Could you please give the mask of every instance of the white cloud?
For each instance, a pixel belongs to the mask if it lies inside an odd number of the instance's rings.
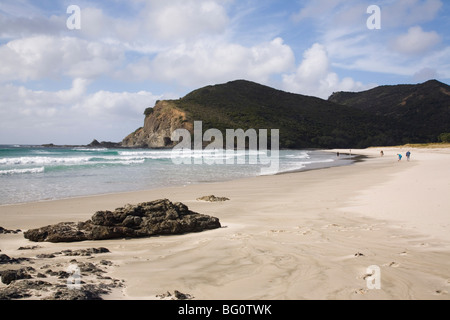
[[[81,29],[78,32],[84,37],[88,39],[95,39],[97,40],[105,38],[116,38],[115,32],[117,31],[117,25],[119,25],[119,19],[116,19],[106,16],[102,10],[98,8],[86,7],[81,8],[81,21],[80,25]],[[121,23],[121,25],[125,28],[131,24],[128,23]]]
[[[0,129],[0,137],[7,132],[17,132],[17,126],[28,133],[28,137],[36,136],[57,137],[65,144],[74,136],[83,135],[83,142],[92,138],[118,140],[142,124],[142,111],[160,98],[147,91],[139,92],[125,92],[105,86],[131,81],[157,83],[158,90],[182,91],[206,85],[243,78],[270,85],[281,76],[283,89],[290,91],[327,98],[334,91],[356,91],[370,88],[350,78],[342,78],[333,68],[424,78],[437,74],[450,78],[450,47],[437,46],[444,38],[431,29],[440,30],[433,23],[418,28],[422,23],[434,21],[443,5],[443,0],[381,0],[376,3],[370,0],[312,0],[299,2],[304,6],[293,17],[299,30],[292,30],[292,21],[281,21],[280,16],[289,16],[284,6],[278,11],[267,13],[267,8],[275,8],[274,3],[247,2],[238,4],[233,0],[136,0],[92,3],[83,1],[79,4],[82,10],[81,31],[69,31],[65,26],[66,14],[64,5],[47,10],[29,0],[3,0],[0,4]],[[382,30],[375,31],[366,28],[367,7],[372,4],[378,4],[382,10]],[[72,88],[55,92],[45,89],[46,79],[73,79]],[[301,41],[299,54],[308,47],[302,59],[296,64],[293,49],[297,47],[295,41]],[[263,18],[254,16],[264,10],[268,17],[277,15],[276,19],[262,22]],[[28,89],[28,81],[43,87],[43,92]],[[89,84],[105,89],[93,93],[88,91]],[[126,12],[117,12],[118,8],[127,8]],[[101,82],[105,78],[113,78],[113,81]]]
[[[62,30],[66,20],[62,17],[58,17],[54,16],[47,18],[42,16],[24,17],[18,17],[8,16],[0,12],[0,38],[11,39],[24,36],[38,35],[47,34],[47,35],[60,33],[58,32]]]
[[[295,73],[289,74],[285,74],[283,77],[283,86],[285,90],[297,93],[320,97],[326,100],[333,92],[340,91],[359,91],[370,88],[350,78],[340,79],[338,75],[331,71],[330,62],[326,49],[323,45],[316,43],[304,53],[303,61],[300,64]]]
[[[407,34],[403,34],[397,37],[392,44],[392,48],[397,52],[404,54],[420,54],[425,52],[431,49],[441,41],[441,37],[435,31],[427,32],[423,31],[420,26],[410,27]]]
[[[29,1],[19,0],[3,0],[0,3],[0,11],[2,11],[9,15],[20,17],[31,17],[36,16],[37,13],[41,15],[42,11],[36,5]]]
[[[63,75],[70,76],[74,78],[93,78],[112,71],[114,66],[120,63],[123,59],[123,51],[116,47],[80,39],[69,37],[58,38],[58,37],[40,35],[21,39],[13,40],[0,47],[0,81],[9,81],[18,80],[22,81],[37,80],[44,78],[57,78]]]
[[[403,0],[399,1],[385,0],[374,1],[370,0],[308,0],[299,12],[295,13],[292,17],[295,22],[299,22],[310,19],[325,25],[331,26],[335,28],[345,28],[351,26],[364,27],[368,16],[366,10],[371,5],[377,5],[381,8],[382,16],[383,26],[388,27],[409,26],[433,20],[437,16],[444,3],[440,0]]]
[[[116,71],[114,75],[113,75],[115,79],[125,79],[128,81],[133,81],[137,82],[144,81],[151,79],[153,76],[151,64],[152,64],[151,60],[147,57],[143,57],[136,61],[137,62],[132,62],[128,64],[121,70]]]
[[[58,74],[57,68],[50,68],[51,64],[57,66],[61,64],[61,56],[54,51],[55,47],[52,43],[52,37],[39,36],[26,39],[22,39],[14,40],[0,47],[0,59],[2,63],[0,66],[0,81],[22,80],[23,81],[39,79],[44,76],[54,76]]]
[[[439,45],[444,39],[437,31],[431,30],[424,31],[419,24],[428,23],[427,28],[438,28],[434,21],[438,16],[443,6],[443,0],[405,0],[401,1],[381,0],[376,3],[369,0],[360,1],[352,0],[347,1],[317,0],[311,0],[304,5],[301,11],[294,16],[299,22],[312,24],[320,36],[315,41],[323,44],[327,49],[329,60],[332,66],[344,69],[411,77],[423,69],[430,69],[439,70],[439,75],[445,78],[450,73],[449,60],[445,55],[449,48],[443,48]],[[366,21],[369,16],[366,11],[367,7],[373,4],[378,5],[381,9],[381,30],[367,30]]]
[[[277,38],[271,41],[250,47],[232,43],[208,41],[197,41],[191,44],[181,44],[159,54],[152,60],[148,71],[155,80],[168,82],[175,81],[188,87],[197,86],[243,78],[263,83],[267,83],[272,75],[287,71],[294,66],[295,58],[291,48],[283,42],[282,38]]]
[[[343,3],[349,2],[344,0],[315,0],[313,1],[308,1],[306,5],[298,12],[292,15],[292,17],[295,22],[299,22],[306,19],[319,19],[327,15],[334,10]]]
[[[442,0],[403,0],[401,1],[386,1],[382,2],[382,15],[383,25],[388,28],[390,27],[403,26],[410,26],[433,20],[436,16],[443,5]]]
[[[201,34],[215,34],[223,32],[229,21],[225,8],[217,2],[209,0],[203,1],[183,0],[185,1],[168,1],[160,2],[156,5],[151,6],[147,22],[149,27],[155,30],[154,34],[160,38],[165,39],[184,39]]]
[[[161,97],[145,91],[137,92],[119,92],[101,91],[90,94],[86,93],[89,81],[82,79],[75,79],[70,89],[53,92],[49,91],[33,91],[22,86],[6,85],[0,85],[0,134],[0,143],[46,143],[50,142],[64,144],[68,143],[79,144],[89,143],[94,137],[100,140],[114,140],[119,141],[142,124],[143,118],[143,111]]]
[[[416,65],[417,72],[419,72],[423,69],[433,69],[437,70],[437,78],[450,79],[450,46],[446,46],[440,50],[436,50],[427,54],[421,63]]]
[[[81,38],[89,40],[117,42],[130,48],[135,48],[139,50],[143,48],[162,48],[168,44],[176,44],[180,41],[192,40],[205,35],[219,35],[225,32],[230,21],[223,3],[227,1],[215,0],[174,0],[168,1],[153,0],[149,1],[135,1],[140,9],[135,9],[132,17],[114,17],[109,15],[101,8],[97,6],[81,6],[81,30],[74,33]],[[66,34],[68,30],[60,30]]]
[[[413,75],[413,80],[421,83],[432,79],[436,79],[439,77],[438,73],[435,69],[429,68],[423,68]]]
[[[132,118],[136,119],[136,117],[143,119],[142,115],[145,109],[149,107],[153,107],[155,102],[160,97],[154,95],[150,92],[142,91],[136,93],[126,92],[119,92],[99,91],[95,93],[82,98],[79,102],[72,107],[72,110],[91,117],[101,117],[104,119],[112,118],[117,120],[122,119]]]
[[[350,38],[333,39],[324,43],[333,62],[333,66],[343,69],[364,71],[409,77],[416,81],[415,74],[423,69],[430,69],[439,70],[438,76],[444,79],[449,77],[450,71],[450,62],[449,57],[450,47],[441,46],[440,44],[442,39],[440,35],[433,31],[429,32],[425,32],[419,27],[415,28],[411,28],[407,33],[399,35],[395,34],[392,38],[383,36],[384,42],[379,39],[372,42],[370,37],[362,35],[358,37]]]

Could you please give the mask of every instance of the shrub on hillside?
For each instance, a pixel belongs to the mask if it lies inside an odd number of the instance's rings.
[[[442,133],[439,137],[439,141],[446,143],[450,143],[450,133]]]

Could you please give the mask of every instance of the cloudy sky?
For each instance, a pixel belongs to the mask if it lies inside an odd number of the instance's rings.
[[[450,2],[442,0],[299,0],[111,0],[98,1],[78,0],[61,1],[50,0],[0,0],[0,144],[86,144],[93,140],[119,141],[143,124],[145,108],[153,106],[156,100],[178,98],[199,87],[241,79],[246,79],[287,91],[326,98],[335,91],[361,91],[380,85],[419,83],[433,78],[450,84]],[[379,17],[368,11],[370,5],[376,5],[381,9]],[[79,20],[75,12],[68,9],[72,4],[80,8]],[[368,19],[370,27],[380,23],[381,29],[368,28]]]

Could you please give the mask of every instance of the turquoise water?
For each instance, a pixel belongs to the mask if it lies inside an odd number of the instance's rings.
[[[0,205],[59,199],[82,196],[152,189],[156,188],[194,184],[208,182],[224,181],[261,175],[261,169],[269,166],[265,164],[250,164],[249,151],[236,151],[232,154],[193,153],[188,160],[200,160],[201,164],[174,164],[171,150],[94,149],[84,148],[48,148],[29,146],[0,146]],[[305,170],[310,168],[342,165],[350,163],[343,157],[337,158],[334,154],[316,151],[284,150],[279,153],[279,173],[292,171]],[[234,164],[226,164],[227,159],[232,162]]]

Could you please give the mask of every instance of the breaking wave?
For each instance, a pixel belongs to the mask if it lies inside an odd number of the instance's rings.
[[[18,169],[4,170],[0,170],[0,175],[5,175],[24,174],[31,174],[42,173],[45,171],[45,167],[42,167],[38,168],[32,168]]]

